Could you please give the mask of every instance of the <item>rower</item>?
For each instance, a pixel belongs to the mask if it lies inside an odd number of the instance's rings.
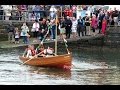
[[[53,56],[53,52],[54,52],[53,48],[50,48],[49,45],[47,49],[44,48],[43,44],[40,44],[36,49],[37,54],[39,54],[38,57],[45,57],[49,55],[49,56]]]
[[[27,52],[26,58],[27,56],[27,58],[31,58],[36,55],[36,53],[33,45],[28,45]]]
[[[49,47],[48,45],[48,48],[44,50],[45,55],[48,56],[53,56],[54,54],[54,49]]]
[[[44,49],[45,51],[43,44],[40,44],[36,49],[37,54],[41,53],[40,54],[40,55],[37,56],[39,57],[44,57],[45,56]]]

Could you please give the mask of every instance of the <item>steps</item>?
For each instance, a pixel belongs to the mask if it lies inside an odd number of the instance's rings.
[[[104,40],[105,45],[113,47],[117,47],[120,46],[120,26],[115,26],[117,27],[109,27],[107,31],[106,30],[105,42]]]

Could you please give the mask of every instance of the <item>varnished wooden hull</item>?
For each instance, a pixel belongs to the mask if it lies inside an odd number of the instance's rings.
[[[51,67],[55,67],[62,68],[70,67],[71,66],[72,58],[71,54],[64,54],[66,55],[61,55],[49,57],[42,57],[34,58],[24,64],[35,66]],[[24,62],[30,59],[31,58],[26,58],[21,56],[19,57],[22,62]]]

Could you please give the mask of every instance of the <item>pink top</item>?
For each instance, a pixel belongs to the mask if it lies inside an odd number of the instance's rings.
[[[97,18],[92,18],[91,22],[91,26],[95,28],[97,28]]]

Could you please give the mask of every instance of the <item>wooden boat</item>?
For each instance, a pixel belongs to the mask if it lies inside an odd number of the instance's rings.
[[[70,54],[64,54],[66,55],[61,55],[49,57],[42,57],[34,58],[24,64],[35,66],[51,67],[65,68],[70,68],[72,60],[72,55]],[[24,62],[30,59],[31,58],[28,58],[20,56],[21,57],[19,57],[22,62]]]
[[[20,56],[21,57],[19,57],[22,62],[23,60],[23,64],[26,64],[34,66],[38,66],[51,67],[57,67],[61,68],[70,69],[71,68],[72,56],[72,55],[69,51],[67,47],[66,43],[65,44],[68,54],[58,55],[57,54],[57,28],[56,28],[56,32],[55,47],[55,56],[47,57],[40,57],[34,58],[32,59]],[[56,25],[57,27],[57,14],[56,16]],[[66,42],[66,41],[64,38],[64,42]],[[46,33],[45,38],[47,35]],[[48,30],[47,34],[49,32]],[[44,40],[43,38],[42,42]]]

